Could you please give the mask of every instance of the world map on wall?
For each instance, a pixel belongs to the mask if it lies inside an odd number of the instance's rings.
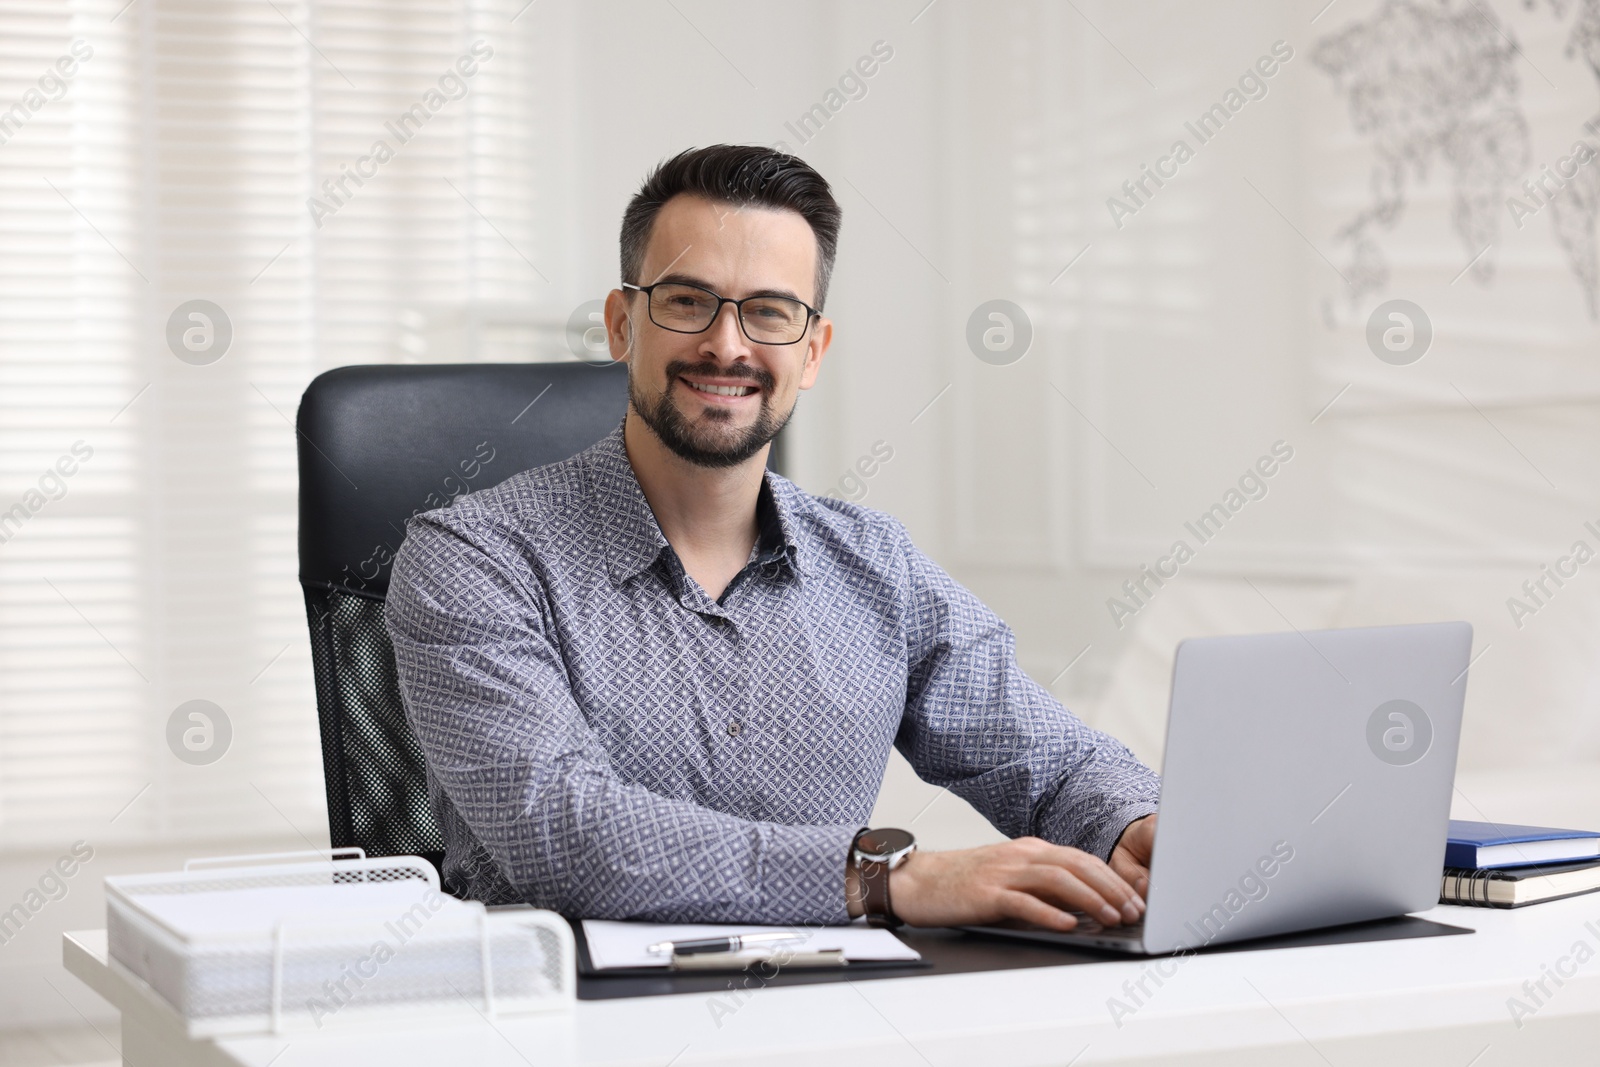
[[[1353,126],[1375,152],[1367,205],[1341,225],[1336,235],[1345,252],[1344,274],[1352,306],[1388,285],[1390,270],[1382,239],[1402,222],[1410,188],[1440,171],[1450,186],[1452,227],[1462,244],[1467,273],[1482,285],[1493,281],[1497,253],[1507,229],[1550,225],[1592,318],[1600,321],[1600,279],[1596,227],[1600,214],[1600,119],[1594,118],[1573,130],[1573,144],[1549,160],[1535,160],[1518,75],[1535,71],[1513,35],[1484,0],[1388,0],[1375,14],[1322,38],[1312,50],[1312,63],[1329,75],[1347,103]],[[1524,0],[1525,9],[1541,8],[1568,27],[1565,54],[1569,62],[1582,62],[1600,85],[1600,0]]]

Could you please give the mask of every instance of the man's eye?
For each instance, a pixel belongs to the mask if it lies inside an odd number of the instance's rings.
[[[794,311],[782,304],[768,303],[746,305],[747,314],[774,322],[787,321],[795,317]]]

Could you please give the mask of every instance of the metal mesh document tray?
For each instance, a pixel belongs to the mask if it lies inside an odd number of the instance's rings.
[[[191,1035],[304,1030],[378,1016],[488,1015],[571,1008],[577,984],[572,931],[555,913],[528,908],[491,910],[441,893],[434,868],[423,858],[407,856],[368,859],[356,848],[330,852],[231,857],[190,861],[183,871],[106,878],[107,924],[111,965],[129,971],[184,1020]]]

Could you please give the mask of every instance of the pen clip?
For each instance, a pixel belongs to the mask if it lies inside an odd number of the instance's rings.
[[[646,946],[646,950],[650,955],[707,953],[713,951],[711,944],[737,944],[737,948],[728,948],[725,952],[737,952],[763,945],[805,940],[805,936],[797,933],[764,931],[754,933],[701,939],[693,938],[676,941],[669,940],[657,942]]]

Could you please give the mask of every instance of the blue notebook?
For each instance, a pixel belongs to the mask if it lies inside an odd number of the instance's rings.
[[[1587,831],[1458,820],[1449,821],[1448,841],[1443,865],[1452,868],[1499,868],[1580,861],[1600,857],[1600,833]]]

